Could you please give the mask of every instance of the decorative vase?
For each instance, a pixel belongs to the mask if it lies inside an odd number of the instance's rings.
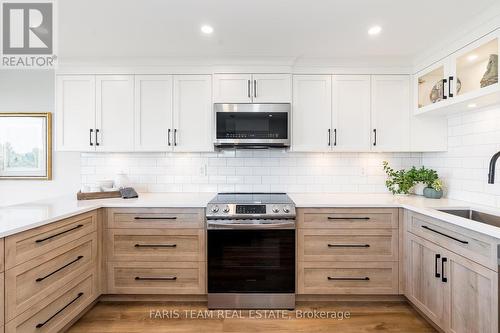
[[[423,191],[426,186],[425,184],[419,183],[413,187],[413,193],[416,195],[423,196]]]
[[[483,76],[483,77],[480,82],[480,84],[481,88],[494,84],[498,82],[498,55],[496,54],[491,54],[488,62],[486,71]]]
[[[429,187],[425,187],[423,191],[424,197],[434,199],[438,199],[442,198],[443,194],[443,190],[437,191],[434,189]]]

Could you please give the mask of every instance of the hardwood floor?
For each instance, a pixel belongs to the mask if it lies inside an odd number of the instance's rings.
[[[329,319],[321,319],[297,318],[294,311],[280,312],[281,318],[272,318],[268,312],[268,319],[256,319],[257,312],[242,311],[226,313],[226,318],[217,318],[219,313],[215,310],[211,313],[213,318],[205,318],[211,315],[203,304],[177,304],[117,302],[100,302],[69,329],[69,333],[133,333],[152,332],[156,333],[171,332],[181,333],[188,332],[203,332],[208,333],[217,332],[232,333],[255,332],[277,333],[294,332],[314,333],[335,332],[350,333],[377,332],[390,332],[413,333],[436,332],[410,305],[402,301],[392,302],[334,302],[315,304],[311,306],[305,303],[296,308],[304,313],[328,313]],[[350,313],[350,318],[338,319],[331,318],[335,315],[339,316],[339,312]],[[172,318],[177,313],[180,318]],[[262,309],[261,316],[266,315]]]

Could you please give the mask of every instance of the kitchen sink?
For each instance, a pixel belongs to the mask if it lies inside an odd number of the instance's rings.
[[[438,209],[438,211],[468,219],[479,222],[498,227],[500,227],[500,216],[493,215],[485,213],[470,209]]]

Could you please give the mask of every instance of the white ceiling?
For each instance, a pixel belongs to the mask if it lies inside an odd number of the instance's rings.
[[[197,57],[219,58],[238,57],[281,57],[295,59],[319,58],[356,59],[378,58],[399,61],[411,61],[419,52],[447,37],[498,0],[284,0],[76,0],[59,0],[58,4],[59,18],[59,58],[114,57]],[[384,31],[377,37],[368,36],[367,29],[374,24],[382,25]],[[201,24],[211,24],[215,30],[212,36],[203,36],[200,31]]]

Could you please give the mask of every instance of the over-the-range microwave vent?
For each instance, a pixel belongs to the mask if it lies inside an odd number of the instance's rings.
[[[217,148],[256,149],[279,148],[286,148],[290,146],[290,131],[291,105],[287,103],[251,104],[225,104],[215,103],[214,108],[215,130],[215,139],[214,144]]]

